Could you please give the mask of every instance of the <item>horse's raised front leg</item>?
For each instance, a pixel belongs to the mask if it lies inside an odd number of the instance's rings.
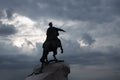
[[[61,47],[61,53],[63,53],[63,49],[61,45],[60,49]]]

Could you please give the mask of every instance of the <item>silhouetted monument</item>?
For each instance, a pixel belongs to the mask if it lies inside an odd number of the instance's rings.
[[[61,47],[59,48],[61,48],[61,53],[63,53],[63,50],[61,42],[59,38],[58,39],[59,33],[59,31],[61,31],[65,32],[65,30],[59,28],[53,27],[53,25],[51,21],[49,24],[49,28],[47,30],[46,36],[47,35],[45,42],[44,41],[42,48],[43,46],[43,54],[40,60],[40,62],[44,63],[48,63],[48,58],[47,60],[48,53],[52,51],[53,53],[54,60],[57,61],[56,54],[57,56],[57,48]]]
[[[45,42],[44,41],[42,48],[43,46],[43,54],[40,60],[40,61],[42,64],[37,65],[34,69],[32,73],[29,75],[28,76],[25,80],[68,80],[68,74],[70,73],[70,69],[69,65],[62,60],[57,60],[56,56],[57,54],[57,48],[60,48],[61,49],[61,53],[63,53],[63,50],[61,42],[59,38],[58,39],[59,34],[59,30],[60,31],[66,32],[64,30],[59,28],[53,27],[53,25],[51,21],[49,24],[49,28],[47,30],[46,36],[47,35]],[[51,60],[48,61],[47,56],[48,58],[48,53],[52,51],[53,53],[53,58],[55,59]]]

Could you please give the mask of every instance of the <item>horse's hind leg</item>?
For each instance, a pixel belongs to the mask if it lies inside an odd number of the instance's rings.
[[[57,50],[53,51],[53,56],[55,60],[57,60],[56,56],[57,54]]]
[[[40,62],[43,63],[45,62],[43,56],[40,58]]]
[[[41,63],[45,63],[48,62],[47,55],[48,55],[48,51],[44,50],[43,49],[43,54],[40,60]]]

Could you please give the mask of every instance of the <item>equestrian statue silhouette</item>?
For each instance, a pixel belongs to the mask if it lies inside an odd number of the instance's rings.
[[[53,52],[53,55],[54,61],[57,61],[56,54],[57,56],[57,48],[60,48],[61,49],[61,53],[63,53],[63,50],[61,42],[59,38],[58,39],[59,33],[59,31],[65,32],[65,30],[59,28],[53,27],[53,25],[51,21],[48,25],[49,25],[49,28],[47,30],[46,36],[47,35],[45,42],[44,41],[42,48],[43,46],[43,54],[40,60],[41,63],[48,63],[49,62],[47,57],[48,57],[49,52]]]

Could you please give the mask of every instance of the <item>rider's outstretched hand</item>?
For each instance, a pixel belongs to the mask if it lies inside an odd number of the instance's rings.
[[[64,29],[63,32],[66,32]]]

